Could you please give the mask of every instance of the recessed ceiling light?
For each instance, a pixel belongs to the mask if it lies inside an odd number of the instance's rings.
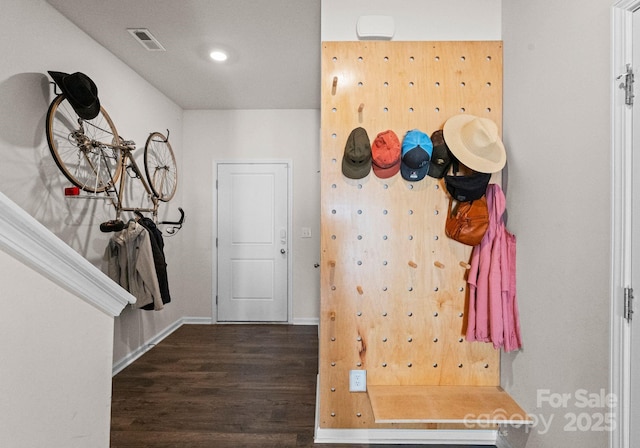
[[[228,58],[228,54],[223,51],[219,50],[215,50],[210,53],[211,60],[212,59],[217,62],[223,62],[227,60]]]

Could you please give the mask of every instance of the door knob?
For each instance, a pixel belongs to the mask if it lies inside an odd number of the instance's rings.
[[[280,253],[281,251],[281,254],[285,254],[286,253],[285,249],[281,249]]]

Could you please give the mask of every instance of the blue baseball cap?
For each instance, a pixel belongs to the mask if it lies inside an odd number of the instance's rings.
[[[423,179],[427,174],[433,149],[432,141],[427,134],[416,129],[406,132],[403,139],[402,146],[401,174],[404,179],[408,181],[418,181]]]

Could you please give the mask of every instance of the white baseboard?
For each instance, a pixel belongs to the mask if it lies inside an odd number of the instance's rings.
[[[314,326],[312,325],[318,326],[319,324],[319,318],[294,318],[293,321],[293,325],[309,325]]]
[[[445,445],[482,445],[491,446],[496,444],[498,430],[428,430],[406,429],[328,429],[319,427],[319,390],[317,385],[316,394],[316,413],[314,442],[328,444],[395,444],[399,445],[416,444],[430,445],[434,444]],[[508,446],[501,446],[501,448],[508,448]],[[317,383],[319,386],[319,377]]]
[[[164,339],[184,324],[212,324],[213,322],[212,318],[198,317],[182,317],[151,338],[131,353],[114,363],[112,369],[112,376],[114,376],[130,365]]]

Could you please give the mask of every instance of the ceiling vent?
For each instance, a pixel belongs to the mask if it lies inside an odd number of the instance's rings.
[[[143,47],[149,51],[167,51],[149,31],[148,29],[143,29],[137,28],[135,29],[129,29],[127,30]]]

